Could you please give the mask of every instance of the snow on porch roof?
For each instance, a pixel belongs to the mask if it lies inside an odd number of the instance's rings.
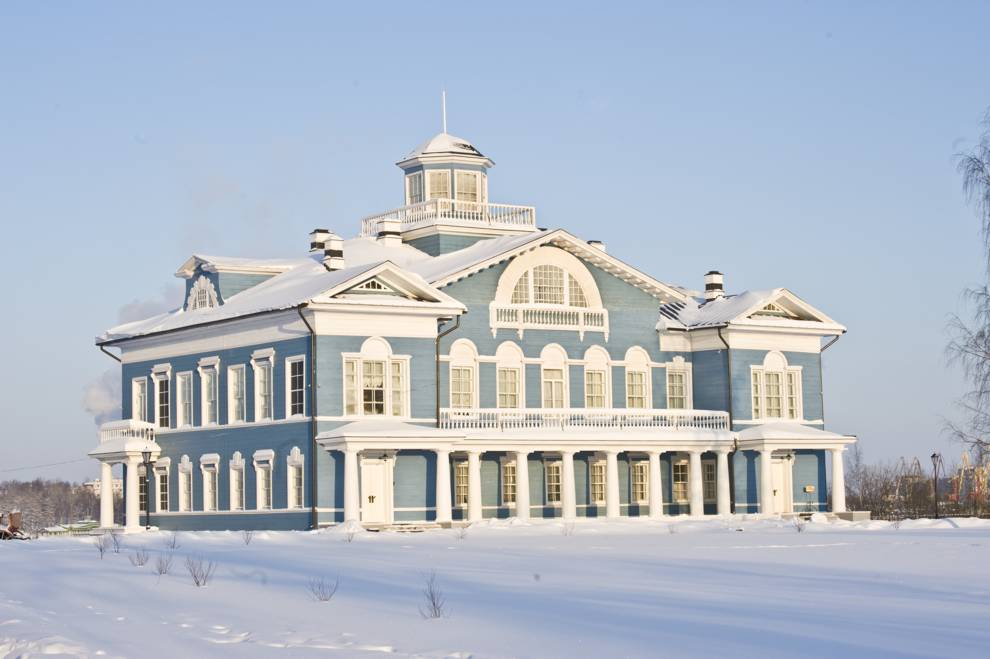
[[[787,422],[772,422],[754,426],[738,432],[740,442],[755,440],[822,440],[826,441],[849,440],[853,437],[818,429],[797,423]]]

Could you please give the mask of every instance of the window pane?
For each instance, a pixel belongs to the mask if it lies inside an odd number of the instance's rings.
[[[546,497],[548,503],[559,503],[561,500],[561,463],[551,463],[546,465]]]
[[[633,479],[632,490],[632,496],[634,501],[641,503],[648,501],[648,463],[639,462],[634,464],[632,475]]]
[[[432,199],[436,198],[447,199],[451,198],[450,191],[450,180],[449,171],[429,171],[428,176],[430,191],[429,197]]]
[[[606,475],[606,463],[602,462],[591,463],[590,484],[591,503],[600,504],[605,502],[606,494],[606,485],[605,481]]]
[[[177,380],[179,399],[177,425],[181,427],[184,426],[192,425],[192,378],[190,373],[185,373],[177,376]]]
[[[256,379],[257,393],[256,397],[258,409],[255,414],[255,420],[266,420],[272,418],[272,368],[270,362],[265,361],[258,364],[256,368]]]
[[[451,369],[451,407],[456,408],[469,408],[473,407],[473,368],[467,367],[455,367]]]
[[[454,504],[457,506],[466,506],[468,502],[468,480],[469,476],[468,467],[468,463],[464,461],[459,461],[455,463],[455,499]]]
[[[798,384],[798,373],[790,370],[787,374],[787,415],[789,419],[796,419],[800,417],[799,411],[798,398],[799,385]]]
[[[713,501],[716,497],[716,464],[712,462],[702,462],[703,471],[703,496],[706,501]]]
[[[688,464],[684,462],[672,464],[672,479],[673,497],[675,501],[684,502],[688,501]]]
[[[505,462],[502,466],[502,501],[503,505],[515,504],[516,500],[516,466],[514,462]]]
[[[588,305],[586,298],[583,291],[580,286],[574,278],[568,275],[568,286],[569,302],[570,306],[581,307],[587,307]]]
[[[357,391],[357,362],[354,360],[346,360],[344,364],[345,413],[347,415],[353,415],[357,414],[357,400],[358,396]]]
[[[168,474],[166,470],[158,474],[157,490],[158,498],[158,507],[159,511],[166,511],[169,509],[168,490]]]
[[[565,407],[564,396],[564,371],[561,369],[543,369],[543,405],[547,408],[561,408]]]
[[[170,382],[168,378],[157,380],[158,396],[158,426],[167,428],[170,424]]]
[[[564,304],[564,273],[561,268],[551,265],[538,265],[533,270],[533,286],[534,302],[538,304]]]
[[[604,371],[585,371],[585,406],[589,408],[605,408],[605,375]]]
[[[289,399],[289,415],[301,415],[305,413],[305,386],[304,363],[302,360],[289,362],[290,371],[289,376],[290,384]]]
[[[498,379],[498,408],[515,408],[519,407],[519,370],[512,368],[500,368],[497,375]]]
[[[474,202],[479,201],[478,184],[478,174],[475,172],[456,171],[456,198],[463,201]]]
[[[685,376],[685,372],[668,370],[667,377],[667,398],[668,408],[675,409],[683,409],[687,407]]]
[[[527,270],[518,280],[514,288],[510,301],[513,304],[524,304],[529,303],[529,274]]]
[[[402,362],[391,362],[391,414],[394,416],[400,416],[404,415],[404,370]]]
[[[626,371],[627,408],[647,408],[646,401],[646,373],[641,371]]]
[[[414,204],[421,203],[423,199],[422,174],[417,172],[408,176],[407,177],[408,194],[409,204]]]
[[[363,380],[362,393],[363,413],[367,415],[383,415],[385,411],[385,393],[384,370],[385,363],[381,361],[362,361]]]
[[[781,374],[778,372],[766,372],[764,375],[765,399],[766,403],[766,416],[769,418],[781,418],[782,414],[782,401]]]
[[[754,419],[762,418],[762,372],[758,371],[753,371],[752,376],[752,414]]]

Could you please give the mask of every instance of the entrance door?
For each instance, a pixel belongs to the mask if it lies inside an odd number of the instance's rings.
[[[361,464],[361,518],[363,523],[378,524],[387,524],[392,522],[388,517],[388,505],[386,488],[387,478],[387,466],[384,460],[378,459],[364,459]]]
[[[773,491],[773,513],[778,514],[793,512],[793,503],[792,480],[790,471],[791,461],[783,458],[774,458],[771,463],[771,471]]]

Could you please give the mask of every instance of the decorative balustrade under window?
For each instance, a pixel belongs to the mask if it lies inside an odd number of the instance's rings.
[[[641,410],[627,409],[595,409],[589,408],[567,409],[537,409],[531,408],[509,409],[483,408],[471,409],[445,408],[440,410],[440,427],[446,429],[488,429],[511,430],[534,429],[564,430],[609,429],[686,429],[729,430],[729,417],[727,412],[706,410],[678,410],[656,409]]]
[[[582,307],[570,307],[554,305],[539,305],[503,304],[493,303],[490,307],[490,322],[492,330],[503,329],[512,329],[517,330],[519,337],[523,336],[525,329],[576,330],[582,339],[586,331],[602,332],[606,341],[608,337],[608,311],[604,309],[590,309]]]

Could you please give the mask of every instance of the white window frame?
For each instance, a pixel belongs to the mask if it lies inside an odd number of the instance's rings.
[[[569,398],[568,384],[569,378],[569,370],[566,363],[561,365],[541,365],[541,404],[544,409],[570,409]],[[547,404],[547,382],[554,383],[559,382],[556,380],[548,380],[547,375],[547,371],[561,371],[561,377],[560,381],[562,384],[561,390],[562,402],[562,406],[552,406]],[[551,388],[551,396],[553,392]]]
[[[147,399],[149,390],[147,376],[131,378],[131,418],[140,421],[147,421],[148,408]]]
[[[704,459],[702,462],[702,481],[703,501],[706,503],[714,503],[717,498],[717,461],[710,459]]]
[[[496,406],[500,409],[518,409],[524,407],[521,394],[522,368],[519,366],[496,366]],[[504,389],[502,374],[512,372],[515,376],[515,391],[508,391]],[[507,398],[511,396],[515,399],[515,405],[503,404],[503,398]]]
[[[563,482],[562,478],[563,474],[563,463],[562,459],[550,459],[544,461],[544,499],[547,506],[562,506]],[[556,493],[555,497],[551,497],[551,474],[555,472],[555,481]]]
[[[218,425],[220,409],[219,402],[219,395],[220,361],[218,356],[204,358],[199,360],[197,368],[200,378],[200,400],[201,426]],[[210,392],[207,383],[207,374],[211,374],[213,381],[212,391],[213,397],[213,420],[209,420]]]
[[[195,424],[194,407],[193,409],[194,388],[193,371],[177,372],[175,379],[176,407],[176,415],[175,428],[193,427]],[[188,396],[184,394],[184,384],[189,387],[186,392]]]
[[[186,307],[187,311],[195,311],[201,309],[216,308],[219,304],[218,295],[212,282],[204,275],[200,275],[192,285],[187,300]]]
[[[594,458],[589,461],[588,496],[590,505],[599,506],[604,506],[606,503],[608,483],[607,482],[607,463],[605,459],[598,458]],[[600,488],[600,491],[595,491]]]
[[[640,505],[649,504],[650,475],[649,462],[644,460],[636,460],[631,463],[630,484],[630,496],[631,502]]]
[[[219,508],[219,463],[220,459],[218,454],[214,453],[210,454],[205,454],[200,457],[200,468],[203,485],[203,512],[216,512]]]
[[[690,497],[690,469],[689,460],[685,458],[674,459],[671,463],[671,497],[673,502],[681,505],[689,503]],[[683,480],[679,481],[677,476],[678,472],[683,473]],[[683,491],[679,493],[679,486],[682,486]]]
[[[610,407],[608,404],[608,388],[607,384],[608,378],[608,371],[605,369],[585,367],[584,372],[584,407],[591,409],[606,409]],[[601,390],[600,394],[593,394],[589,392],[590,381],[598,376],[601,376]],[[593,405],[593,398],[601,397],[601,405]]]
[[[503,507],[516,507],[518,489],[517,486],[519,473],[514,456],[503,456],[500,462],[500,502]]]
[[[422,203],[425,199],[424,177],[422,171],[418,171],[406,175],[406,205],[412,205]],[[414,195],[414,190],[418,191],[418,195]]]
[[[463,202],[470,204],[481,204],[483,197],[481,175],[478,171],[459,169],[455,169],[453,178],[454,184],[453,194],[456,201]],[[475,179],[475,199],[467,199],[461,198],[461,187],[459,179],[462,177]]]
[[[629,368],[627,367],[625,371],[625,405],[627,409],[649,409],[653,406],[651,404],[650,385],[650,369],[645,370],[640,368]],[[643,389],[642,398],[642,405],[633,405],[634,398],[631,392],[631,376],[641,376]]]
[[[371,337],[365,341],[359,353],[341,353],[342,365],[341,376],[342,380],[341,409],[345,418],[360,418],[364,417],[409,419],[411,414],[410,356],[393,354],[389,343],[380,337]],[[364,413],[364,362],[384,361],[384,411],[382,415]],[[393,380],[393,369],[397,364],[400,371],[401,391],[396,392]],[[354,375],[354,383],[348,383],[348,365],[353,363]],[[354,397],[353,410],[348,409],[350,396]],[[401,406],[401,410],[395,410],[397,401]]]
[[[229,503],[228,508],[232,511],[241,511],[245,510],[245,462],[240,452],[235,450],[229,463]],[[239,496],[235,486],[235,482],[239,484]]]
[[[672,361],[665,364],[665,376],[667,400],[666,405],[668,409],[693,409],[693,398],[692,363],[688,362],[681,356],[675,356]],[[683,377],[684,397],[684,408],[676,408],[671,405],[671,375],[679,375]]]
[[[161,513],[169,511],[169,483],[170,467],[171,461],[169,457],[161,458],[154,465],[155,481],[155,490],[156,512]],[[163,495],[165,506],[162,505]],[[162,484],[164,478],[164,488]]]
[[[449,169],[431,169],[425,171],[427,175],[424,180],[426,186],[424,189],[424,200],[439,199],[452,199],[453,192],[453,178]],[[446,177],[447,183],[447,196],[434,196],[432,190],[432,184],[433,178],[438,176],[442,177]]]
[[[751,378],[751,390],[752,420],[804,421],[803,400],[803,366],[789,366],[784,355],[776,350],[767,353],[762,364],[750,366]],[[780,416],[769,416],[768,411],[767,374],[777,374],[780,379]],[[792,399],[794,403],[794,409],[790,408]]]
[[[286,457],[287,469],[287,508],[292,509],[300,509],[304,508],[305,490],[305,457],[299,448],[294,446]]]
[[[149,480],[147,476],[147,470],[143,464],[139,464],[137,468],[138,482],[138,509],[140,513],[144,513],[148,512],[148,507],[149,503],[148,496],[149,492],[148,487]]]
[[[180,457],[178,468],[178,483],[179,487],[178,500],[178,510],[181,512],[189,512],[193,511],[194,491],[192,475],[192,464],[187,454]]]
[[[237,364],[227,367],[227,423],[230,425],[246,423],[247,417],[246,380],[246,366],[243,364]],[[240,418],[235,418],[235,411],[237,407],[236,387],[234,385],[236,378],[240,378]]]
[[[449,407],[453,409],[472,409],[478,407],[477,400],[478,393],[476,384],[477,380],[477,370],[474,366],[468,365],[457,365],[451,364],[448,369],[449,379]],[[461,383],[466,382],[469,390],[466,392],[459,390],[455,393],[455,372],[462,375],[466,373],[466,377],[458,377],[457,381]],[[455,395],[459,398],[466,395],[467,399],[467,404],[462,404],[463,401],[457,400],[455,405]]]
[[[306,370],[306,359],[305,355],[297,355],[285,358],[285,418],[305,418],[307,410],[307,396],[306,396],[308,381]],[[301,410],[298,412],[293,412],[293,404],[292,395],[294,391],[292,384],[292,369],[294,364],[300,364],[302,373],[301,404]]]
[[[153,417],[156,428],[165,429],[171,428],[171,415],[175,393],[173,390],[171,378],[171,366],[167,364],[153,366],[152,375],[152,379],[154,383],[154,400],[153,407],[154,415]],[[162,425],[161,408],[162,381],[166,383],[166,393],[167,399],[165,403],[165,423]]]
[[[255,487],[256,491],[255,510],[274,510],[274,473],[275,455],[273,450],[268,449],[256,451],[253,456],[253,464],[255,471]],[[266,483],[265,478],[261,475],[267,472],[267,488],[264,487]]]
[[[275,376],[275,351],[272,347],[267,349],[257,350],[252,353],[251,363],[254,376],[254,403],[253,422],[270,421],[274,420],[275,396],[274,386]],[[262,402],[261,385],[266,369],[270,380],[267,384],[269,397],[267,408]]]
[[[453,460],[454,492],[453,505],[458,508],[466,508],[469,502],[470,480],[470,472],[468,460],[465,458],[456,458]]]

